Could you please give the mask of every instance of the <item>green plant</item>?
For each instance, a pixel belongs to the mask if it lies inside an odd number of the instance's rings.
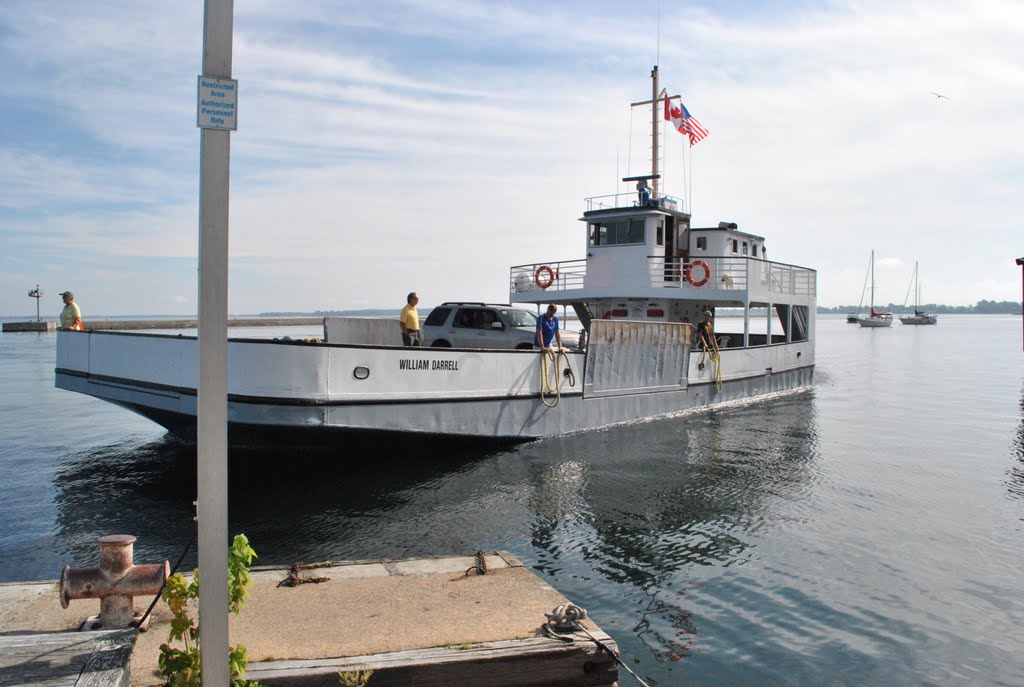
[[[363,671],[338,671],[340,683],[346,687],[365,687],[368,683],[373,674],[373,670],[367,670]]]
[[[200,627],[189,613],[189,605],[199,598],[200,570],[195,570],[190,584],[183,575],[176,573],[169,578],[161,595],[173,614],[168,641],[160,646],[158,664],[160,672],[167,677],[167,684],[173,687],[201,687],[201,660],[199,646]],[[245,598],[252,583],[249,573],[249,567],[253,559],[257,557],[243,533],[235,536],[229,551],[228,570],[229,611],[238,615],[245,602]],[[229,649],[229,662],[233,687],[257,687],[258,683],[244,681],[247,658],[246,647],[240,644]],[[171,647],[171,642],[181,642],[184,648]]]

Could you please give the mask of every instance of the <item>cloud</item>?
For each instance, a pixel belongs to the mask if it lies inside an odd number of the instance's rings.
[[[412,287],[432,297],[506,300],[509,265],[583,258],[582,198],[626,190],[619,177],[645,172],[650,154],[650,111],[628,106],[651,95],[648,74],[658,55],[648,22],[623,20],[621,7],[606,3],[537,5],[450,1],[336,7],[306,0],[286,4],[255,0],[236,7],[234,69],[239,82],[239,131],[232,135],[230,308],[237,312],[337,307],[397,304]],[[699,227],[729,220],[765,238],[772,258],[817,269],[820,304],[856,303],[871,249],[894,279],[919,260],[931,300],[958,304],[1017,298],[1011,253],[1024,215],[1019,206],[1022,150],[1017,121],[1024,99],[1022,16],[1015,3],[996,1],[953,7],[928,2],[667,6],[661,15],[660,68],[662,85],[678,94],[712,134],[692,150],[676,132],[664,131],[663,189],[686,200]],[[0,247],[15,283],[34,284],[39,274],[60,269],[82,281],[105,264],[148,266],[134,277],[168,294],[193,294],[198,240],[198,141],[194,99],[203,21],[198,6],[171,10],[154,0],[91,5],[11,1],[0,18]],[[93,306],[113,313],[148,305],[107,284],[79,281],[88,292],[111,294]],[[169,295],[167,308],[192,308],[194,297]],[[19,297],[0,295],[0,313],[22,308]],[[984,285],[965,270],[991,276]]]

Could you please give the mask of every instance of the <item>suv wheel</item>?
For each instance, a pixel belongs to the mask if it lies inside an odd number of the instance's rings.
[[[431,347],[442,348],[451,348],[451,344],[444,340],[435,340],[431,345]]]

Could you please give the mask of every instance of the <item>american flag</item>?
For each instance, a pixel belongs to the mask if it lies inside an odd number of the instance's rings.
[[[665,99],[665,119],[672,122],[672,123],[678,131],[689,136],[690,144],[691,147],[707,136],[709,132],[691,115],[681,101],[676,105],[670,104],[669,100]]]

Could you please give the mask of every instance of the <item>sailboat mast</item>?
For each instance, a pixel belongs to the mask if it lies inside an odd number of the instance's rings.
[[[874,293],[875,287],[874,262],[874,252],[872,249],[871,256],[871,305],[870,303],[871,311],[871,316],[874,317]]]
[[[920,302],[920,280],[918,268],[918,264],[919,263],[915,262],[915,316],[919,308]]]
[[[651,154],[652,196],[655,200],[660,197],[659,190],[659,137],[658,122],[659,88],[659,76],[658,67],[656,64],[651,71],[652,87],[652,149]]]

